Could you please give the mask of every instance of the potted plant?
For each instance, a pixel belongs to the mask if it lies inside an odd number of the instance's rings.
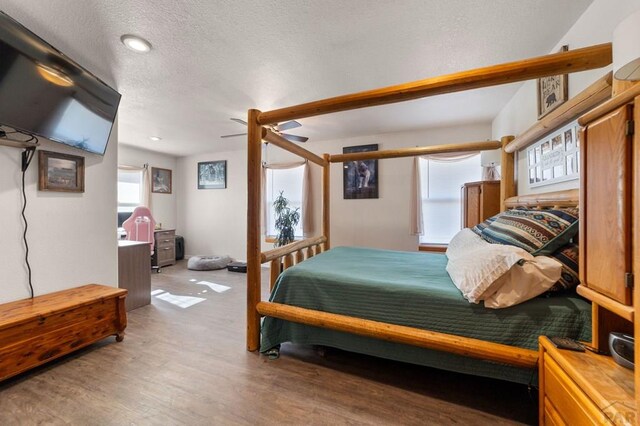
[[[276,216],[275,227],[278,233],[276,237],[276,241],[274,245],[277,247],[283,246],[294,241],[295,237],[295,228],[298,224],[300,219],[300,213],[299,208],[292,209],[289,204],[289,200],[283,196],[283,191],[281,191],[277,198],[274,201],[273,205]]]

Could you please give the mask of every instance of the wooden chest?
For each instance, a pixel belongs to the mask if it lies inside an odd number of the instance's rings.
[[[81,348],[111,335],[115,335],[117,341],[122,341],[127,323],[125,305],[127,290],[95,284],[91,284],[32,298],[0,305],[0,380],[3,380]]]

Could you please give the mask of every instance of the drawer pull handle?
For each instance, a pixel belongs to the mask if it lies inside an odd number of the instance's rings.
[[[163,240],[163,242],[166,242],[164,243],[169,242],[172,240],[168,239],[167,240]]]
[[[165,250],[171,250],[171,248],[169,247],[165,248],[163,249]]]

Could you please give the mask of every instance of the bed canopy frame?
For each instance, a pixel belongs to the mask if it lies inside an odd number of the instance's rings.
[[[542,77],[584,71],[604,67],[612,63],[612,46],[608,43],[575,50],[471,70],[383,88],[335,97],[265,112],[254,109],[248,110],[248,212],[247,235],[247,350],[254,351],[260,347],[260,320],[263,315],[294,322],[345,332],[527,368],[536,367],[538,351],[470,338],[270,302],[262,301],[261,264],[271,263],[270,283],[272,288],[280,272],[280,264],[285,269],[310,257],[330,249],[331,236],[330,199],[330,164],[359,160],[400,158],[442,153],[501,149],[501,210],[517,206],[565,206],[578,204],[578,190],[516,197],[515,164],[515,152],[529,145],[546,133],[590,110],[611,96],[612,77],[610,73],[555,110],[517,138],[505,136],[499,141],[472,142],[356,153],[319,156],[285,139],[265,126],[289,120],[411,100],[425,97],[523,81]],[[322,167],[322,236],[306,239],[264,252],[261,251],[261,190],[262,144],[264,140]]]

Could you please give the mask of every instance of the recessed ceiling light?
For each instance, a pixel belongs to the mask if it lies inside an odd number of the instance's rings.
[[[146,53],[150,51],[152,47],[151,43],[141,37],[129,34],[121,35],[121,40],[124,45],[128,48],[139,53]]]
[[[162,140],[162,138],[157,136],[152,136],[149,138],[153,141],[158,141]]]

